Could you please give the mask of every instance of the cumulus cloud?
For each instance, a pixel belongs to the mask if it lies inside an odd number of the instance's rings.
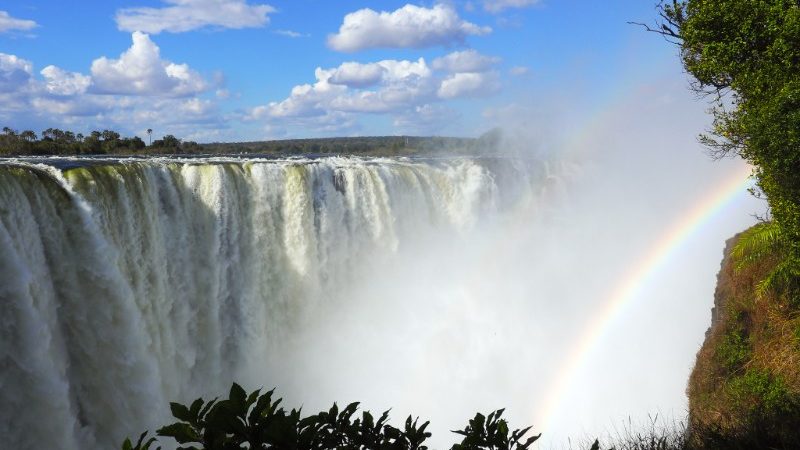
[[[519,8],[531,6],[539,3],[539,0],[483,0],[483,6],[486,11],[493,13],[498,13],[504,10],[512,8]]]
[[[342,64],[339,68],[335,69],[329,80],[335,84],[339,84],[359,88],[366,87],[374,85],[381,81],[384,75],[385,69],[382,65],[375,63],[364,64],[352,62],[347,62]]]
[[[476,73],[478,72],[453,73],[443,80],[437,92],[438,96],[443,99],[449,99],[463,97],[476,97],[489,95],[498,91],[500,87],[497,72]]]
[[[333,71],[317,68],[315,72],[316,82],[312,84],[304,84],[293,87],[288,98],[279,102],[272,102],[267,106],[253,108],[253,114],[257,117],[265,116],[276,117],[290,117],[324,115],[326,111],[328,103],[337,96],[343,94],[347,91],[347,87],[343,85],[337,85],[330,82]]]
[[[77,119],[84,119],[90,117],[98,117],[113,110],[118,106],[114,98],[99,98],[95,96],[55,96],[39,95],[30,97],[30,103],[34,111],[41,116],[48,116],[58,121],[67,122],[71,122]]]
[[[35,21],[15,18],[11,16],[8,12],[0,10],[0,33],[3,33],[13,31],[27,31],[39,26]]]
[[[30,82],[32,75],[32,70],[33,66],[31,62],[10,54],[0,53],[0,92],[14,92],[19,90],[25,86]]]
[[[330,82],[334,84],[340,84],[356,88],[368,87],[382,82],[387,83],[403,83],[413,78],[425,78],[430,76],[431,72],[424,59],[420,58],[416,61],[400,60],[385,60],[378,62],[365,64],[353,62],[347,62],[334,69],[330,77]]]
[[[132,35],[133,45],[121,55],[119,59],[110,59],[102,57],[93,61],[91,68],[94,92],[104,94],[185,96],[199,93],[208,88],[207,84],[199,74],[191,69],[185,64],[177,64],[161,59],[159,46],[153,43],[147,34],[135,31]]]
[[[139,31],[155,34],[165,32],[179,33],[206,27],[216,27],[236,29],[259,27],[269,24],[269,14],[276,10],[271,6],[266,4],[249,4],[244,0],[163,0],[169,5],[161,8],[143,7],[127,8],[119,10],[116,15],[116,20],[118,28],[123,31]]]
[[[365,8],[346,15],[338,33],[330,35],[328,39],[328,46],[337,51],[351,52],[373,48],[420,48],[441,45],[450,45],[463,42],[468,35],[484,35],[491,32],[491,28],[479,26],[461,19],[451,6],[442,4],[427,8],[408,4],[392,12],[377,12],[369,8]]]
[[[452,53],[436,60],[435,64],[428,65],[424,58],[413,60],[385,60],[367,63],[347,62],[332,68],[316,68],[315,73],[316,82],[294,86],[287,98],[250,109],[244,116],[245,120],[263,120],[271,126],[303,124],[318,132],[323,123],[330,129],[352,129],[356,119],[364,114],[380,114],[392,116],[395,129],[427,133],[437,131],[458,119],[458,115],[441,102],[459,98],[470,98],[490,95],[500,89],[499,73],[491,68],[500,60],[470,50]]]
[[[134,34],[134,45],[117,60],[99,59],[92,66],[92,75],[67,71],[53,65],[46,66],[36,77],[31,62],[14,55],[0,53],[0,119],[9,125],[39,123],[82,129],[116,128],[124,133],[152,127],[156,124],[171,133],[189,138],[202,136],[209,131],[224,129],[228,126],[215,100],[202,98],[184,93],[199,93],[205,82],[184,65],[177,65],[158,58],[158,48],[143,34]]]
[[[486,70],[500,61],[500,58],[483,55],[474,50],[470,49],[463,51],[456,51],[442,57],[437,58],[433,60],[431,66],[437,70],[442,70],[450,72],[481,72]]]
[[[399,60],[387,60],[365,64],[353,62],[344,63],[338,67],[330,69],[316,68],[315,73],[316,83],[295,86],[287,99],[252,109],[256,115],[277,118],[281,117],[320,116],[332,111],[350,113],[364,112],[379,113],[388,112],[412,106],[423,99],[435,96],[437,85],[432,73],[424,59],[420,57],[417,61]]]
[[[44,68],[40,73],[45,80],[44,87],[50,94],[57,95],[73,95],[85,93],[91,84],[91,77],[89,76],[74,72],[68,72],[55,66],[51,65]]]

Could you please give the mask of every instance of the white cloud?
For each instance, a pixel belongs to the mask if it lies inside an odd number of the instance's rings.
[[[279,30],[275,30],[274,33],[280,35],[291,38],[303,38],[310,37],[310,34],[307,34],[298,32],[291,30],[285,30],[281,29]]]
[[[528,74],[530,71],[529,67],[523,66],[514,66],[509,70],[510,74],[516,76],[520,76]]]
[[[0,92],[14,92],[20,90],[30,82],[32,78],[32,70],[33,66],[31,62],[10,54],[0,53]]]
[[[293,87],[289,97],[280,102],[272,102],[266,107],[257,107],[252,111],[258,116],[265,114],[272,117],[291,117],[325,115],[328,103],[337,96],[343,94],[347,91],[347,87],[343,85],[336,85],[329,82],[333,71],[317,68],[314,73],[317,80],[314,84],[304,84]]]
[[[450,45],[463,42],[468,35],[484,35],[491,32],[491,28],[479,26],[461,19],[450,5],[439,4],[429,8],[408,4],[393,12],[377,12],[368,8],[362,9],[346,15],[338,33],[328,36],[328,46],[337,51],[351,52],[373,48],[420,48],[441,45]]]
[[[111,111],[118,106],[114,98],[109,97],[104,99],[96,96],[50,96],[42,95],[30,97],[30,104],[37,115],[45,115],[57,121],[62,121],[66,122],[71,119],[80,118],[95,117],[100,116]]]
[[[346,85],[346,86],[360,88],[374,85],[381,81],[386,70],[382,65],[375,63],[364,64],[352,62],[346,62],[339,66],[330,77],[330,81],[335,84]]]
[[[127,8],[119,10],[116,15],[116,21],[119,29],[123,31],[140,31],[155,34],[165,31],[175,33],[179,33],[206,27],[216,27],[236,29],[262,27],[269,23],[268,14],[276,10],[267,4],[249,4],[244,0],[163,0],[170,5],[160,8],[145,7]]]
[[[443,80],[437,92],[438,96],[443,99],[450,99],[462,97],[474,97],[485,96],[498,91],[500,86],[497,72],[478,73],[476,72],[465,72],[452,74]]]
[[[293,87],[289,97],[279,102],[273,102],[268,105],[254,108],[251,114],[276,118],[285,117],[303,117],[324,115],[332,111],[349,113],[360,112],[382,113],[409,107],[427,98],[435,98],[437,85],[430,69],[422,57],[416,61],[400,60],[387,60],[365,64],[350,62],[344,63],[337,68],[327,69],[317,68],[315,71],[316,83],[300,85]],[[370,91],[362,88],[373,87]]]
[[[55,66],[51,65],[46,67],[40,72],[45,80],[45,88],[50,94],[57,95],[73,95],[85,93],[91,84],[91,76],[73,72],[68,72]]]
[[[118,60],[98,59],[93,66],[93,75],[72,72],[50,65],[39,71],[40,77],[35,76],[31,62],[13,55],[0,53],[0,119],[9,125],[30,128],[33,123],[67,127],[79,130],[110,128],[119,129],[123,134],[152,127],[156,124],[168,132],[185,137],[202,135],[209,130],[219,130],[228,127],[215,101],[191,95],[178,95],[187,92],[198,93],[197,86],[205,83],[184,65],[177,65],[158,59],[158,48],[142,33],[133,40],[139,41]],[[118,83],[113,94],[97,88],[97,83]]]
[[[425,78],[430,76],[431,72],[423,58],[419,58],[417,61],[399,60],[385,60],[374,63],[365,64],[353,62],[344,63],[332,71],[330,82],[334,84],[340,84],[355,88],[361,88],[371,86],[383,82],[387,84],[394,83],[404,83],[413,78]]]
[[[500,58],[484,55],[472,49],[453,52],[445,56],[434,59],[431,65],[434,69],[452,72],[481,72],[487,70],[492,66],[500,61]]]
[[[208,88],[207,84],[199,74],[191,69],[185,64],[177,64],[161,59],[159,47],[151,41],[148,35],[140,32],[132,33],[133,45],[115,60],[102,57],[93,61],[91,68],[94,92],[103,94],[181,96],[196,94]]]
[[[13,31],[27,31],[39,26],[35,21],[15,18],[5,11],[0,11],[0,33],[3,33]]]
[[[456,111],[443,105],[433,104],[423,104],[415,107],[396,116],[393,122],[394,127],[402,133],[422,135],[427,134],[434,134],[446,128],[454,123],[460,118],[460,114]]]
[[[243,120],[262,120],[271,126],[301,125],[308,126],[308,130],[320,131],[324,125],[328,129],[353,129],[356,119],[363,114],[381,114],[393,116],[393,125],[400,130],[430,133],[444,128],[448,123],[458,119],[458,115],[441,102],[458,98],[469,98],[490,95],[500,89],[499,73],[490,67],[499,60],[471,51],[453,53],[437,60],[438,73],[422,58],[414,60],[384,60],[370,63],[346,62],[334,68],[316,68],[314,83],[294,86],[287,98],[250,109]],[[474,70],[464,72],[458,70]]]
[[[484,9],[492,13],[497,13],[501,12],[506,9],[515,8],[519,8],[531,6],[539,3],[539,0],[484,0],[483,3]]]

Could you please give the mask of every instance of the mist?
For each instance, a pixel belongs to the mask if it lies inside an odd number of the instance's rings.
[[[168,402],[218,397],[234,380],[252,389],[276,387],[288,406],[303,406],[306,413],[355,400],[376,413],[390,408],[396,424],[410,414],[432,422],[432,448],[447,448],[455,439],[448,431],[463,427],[474,412],[506,408],[511,424],[544,433],[543,449],[604,436],[627,423],[644,423],[652,416],[681,421],[686,411],[685,383],[709,321],[715,278],[725,240],[751,224],[764,207],[743,192],[720,212],[702,219],[615,318],[592,336],[592,351],[575,363],[572,356],[613,294],[696,205],[747,170],[738,160],[711,162],[694,140],[704,112],[679,86],[661,85],[632,87],[628,96],[597,110],[569,114],[541,99],[530,107],[493,115],[506,127],[501,154],[415,158],[336,157],[275,159],[226,157],[125,159],[21,158],[1,167],[3,197],[9,206],[0,219],[2,283],[8,325],[3,329],[2,350],[14,358],[0,376],[20,389],[4,391],[0,403],[0,431],[15,447],[108,448],[142,429],[154,429],[169,420]]]
[[[432,422],[432,448],[445,448],[457,440],[449,430],[461,429],[475,412],[504,408],[512,426],[544,433],[539,448],[564,448],[574,442],[612,435],[627,424],[634,428],[656,422],[668,425],[686,419],[686,382],[709,321],[714,287],[725,241],[754,222],[751,214],[763,212],[765,206],[744,191],[720,212],[696,228],[601,337],[550,411],[544,411],[570,354],[594,316],[602,310],[612,292],[660,240],[698,201],[745,168],[740,160],[711,161],[695,138],[706,121],[703,104],[693,99],[682,84],[652,84],[631,89],[630,94],[577,126],[575,116],[536,114],[547,106],[492,116],[504,129],[506,151],[523,159],[544,162],[544,176],[505,194],[506,203],[455,233],[444,228],[421,230],[399,244],[394,253],[367,258],[340,292],[329,293],[281,343],[248,382],[251,387],[275,385],[290,405],[303,405],[306,411],[357,401],[374,413],[391,408],[395,424],[410,414]]]

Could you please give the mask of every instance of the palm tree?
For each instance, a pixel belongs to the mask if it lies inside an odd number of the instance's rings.
[[[152,143],[152,131],[154,131],[150,128],[148,128],[147,131],[147,133],[149,137],[149,144],[151,147]]]
[[[25,140],[29,142],[31,142],[36,141],[37,137],[36,133],[30,130],[25,130],[19,134],[20,137]]]
[[[800,277],[800,261],[793,257],[787,238],[777,223],[771,221],[760,223],[743,232],[733,249],[732,254],[737,272],[770,258],[775,261],[774,266],[763,279],[758,281],[756,287],[756,295],[760,298],[769,292],[779,291],[797,286],[797,281]]]

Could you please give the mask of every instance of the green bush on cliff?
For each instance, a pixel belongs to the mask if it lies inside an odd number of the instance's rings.
[[[720,364],[724,367],[731,373],[738,372],[751,357],[752,353],[748,336],[740,329],[725,334],[717,349],[716,354]]]
[[[757,283],[755,293],[759,299],[769,292],[774,292],[780,294],[786,294],[788,301],[795,307],[799,306],[800,296],[800,268],[790,251],[791,247],[786,235],[776,222],[764,222],[756,225],[742,233],[732,251],[736,271],[740,272],[748,267],[767,262],[771,263],[773,267]]]
[[[791,394],[782,377],[774,375],[763,369],[750,369],[743,374],[728,381],[726,386],[734,402],[734,406],[757,417],[783,416],[794,412],[797,399]]]

